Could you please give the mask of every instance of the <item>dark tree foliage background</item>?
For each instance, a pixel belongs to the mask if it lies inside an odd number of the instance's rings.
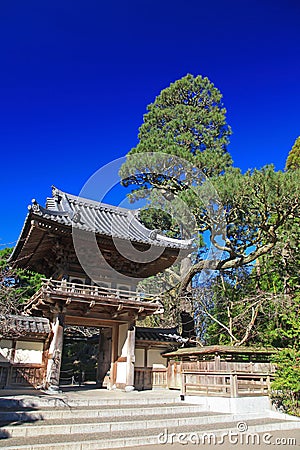
[[[9,264],[8,260],[13,248],[6,248],[0,251],[0,337],[6,337],[17,336],[23,332],[21,328],[17,329],[14,324],[12,327],[9,317],[11,315],[19,315],[23,310],[24,303],[38,290],[41,284],[42,275],[34,272],[18,269],[12,269]]]

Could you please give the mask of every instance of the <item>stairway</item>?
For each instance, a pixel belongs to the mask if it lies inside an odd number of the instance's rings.
[[[266,418],[266,413],[238,414],[228,414],[205,411],[203,405],[194,405],[181,402],[177,396],[164,396],[164,391],[157,392],[152,395],[130,395],[119,398],[94,398],[69,399],[55,397],[39,398],[33,401],[13,400],[0,403],[0,422],[1,426],[0,437],[0,449],[55,449],[84,450],[129,447],[148,445],[161,445],[167,443],[178,442],[180,433],[186,433],[186,440],[191,433],[201,435],[208,432],[219,436],[230,429],[237,431],[237,424],[246,424],[249,433],[300,428],[300,421],[286,420],[273,414]],[[176,433],[172,438],[171,433]]]

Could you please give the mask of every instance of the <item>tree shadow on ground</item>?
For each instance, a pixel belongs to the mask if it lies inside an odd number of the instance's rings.
[[[10,437],[9,432],[4,428],[11,425],[16,426],[20,425],[24,423],[31,423],[39,420],[43,420],[42,414],[38,412],[37,406],[33,403],[25,405],[22,400],[12,399],[0,398],[0,439],[6,439]]]

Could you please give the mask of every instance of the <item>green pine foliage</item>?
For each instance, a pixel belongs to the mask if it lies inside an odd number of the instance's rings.
[[[41,286],[42,275],[34,272],[21,269],[12,269],[9,264],[8,260],[12,250],[11,248],[6,248],[0,251],[0,337],[17,333],[22,330],[12,329],[10,323],[8,315],[15,315],[21,313],[26,302]]]
[[[144,319],[138,323],[139,326],[158,327],[176,327],[180,322],[180,313],[182,310],[182,306],[178,300],[176,294],[178,283],[180,279],[180,263],[173,265],[171,269],[168,269],[154,276],[145,279],[139,282],[138,287],[142,292],[150,293],[158,296],[164,311],[162,314],[155,314]]]
[[[276,365],[276,371],[274,380],[271,385],[272,390],[271,397],[276,406],[284,412],[295,415],[300,416],[300,351],[298,346],[298,349],[294,348],[287,348],[283,349],[274,356],[273,361]]]
[[[231,130],[226,121],[226,110],[223,105],[221,92],[206,78],[189,74],[176,81],[158,95],[153,103],[147,106],[148,111],[144,116],[144,120],[139,130],[139,142],[128,154],[127,160],[120,169],[120,176],[124,186],[134,185],[133,193],[131,199],[135,199],[134,195],[142,196],[144,189],[148,188],[152,180],[144,176],[151,163],[149,159],[149,153],[161,153],[173,155],[190,163],[204,172],[209,177],[221,173],[232,164],[232,159],[227,150]],[[169,177],[178,177],[181,169],[173,165],[168,172]],[[155,181],[161,184],[166,183],[165,171],[162,166],[161,175]],[[138,155],[139,159],[139,171],[136,170],[136,159],[129,156]]]
[[[14,296],[19,298],[20,305],[27,300],[41,287],[41,282],[43,275],[33,271],[17,268],[11,268],[8,261],[11,254],[14,248],[6,248],[0,251],[0,269],[2,285],[10,289],[14,294]]]
[[[151,207],[149,208],[140,209],[139,218],[144,225],[149,229],[153,230],[155,229],[169,237],[176,238],[180,238],[180,229],[178,225],[173,219],[170,214],[160,209]]]
[[[287,158],[286,163],[285,170],[288,171],[300,169],[300,135],[296,140]]]

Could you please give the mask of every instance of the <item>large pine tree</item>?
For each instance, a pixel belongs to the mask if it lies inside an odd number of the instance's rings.
[[[287,158],[286,163],[285,170],[295,170],[300,169],[300,135],[296,140]]]
[[[133,188],[131,195],[132,201],[149,196],[154,206],[160,202],[164,211],[179,219],[180,228],[185,232],[182,237],[205,233],[213,251],[197,259],[181,281],[180,295],[190,283],[193,277],[204,269],[213,271],[235,269],[249,264],[270,251],[277,243],[282,226],[287,222],[295,220],[299,215],[299,195],[300,189],[297,171],[276,172],[271,164],[259,170],[248,171],[244,174],[238,169],[232,167],[231,157],[227,150],[231,130],[227,124],[221,94],[208,79],[197,76],[187,75],[163,90],[153,103],[148,106],[148,111],[140,128],[138,145],[129,152],[120,172],[123,184]],[[154,197],[148,195],[154,192]]]
[[[158,182],[162,184],[166,182],[166,177],[160,176],[154,176],[151,170],[151,159],[149,155],[153,153],[159,153],[168,154],[185,161],[201,170],[208,177],[222,173],[232,162],[231,157],[227,150],[231,130],[226,121],[226,110],[223,105],[221,92],[206,78],[189,74],[173,83],[157,96],[154,102],[147,106],[148,111],[144,116],[144,120],[139,130],[139,141],[136,147],[132,148],[125,163],[121,168],[120,175],[124,186],[131,185],[138,187],[133,191],[139,198],[143,193],[142,189]],[[168,168],[168,180],[172,177],[178,178],[182,173],[173,159],[171,163],[172,169]],[[133,154],[139,157],[138,171],[136,165],[137,158],[132,158]],[[159,169],[156,159],[156,169]]]

